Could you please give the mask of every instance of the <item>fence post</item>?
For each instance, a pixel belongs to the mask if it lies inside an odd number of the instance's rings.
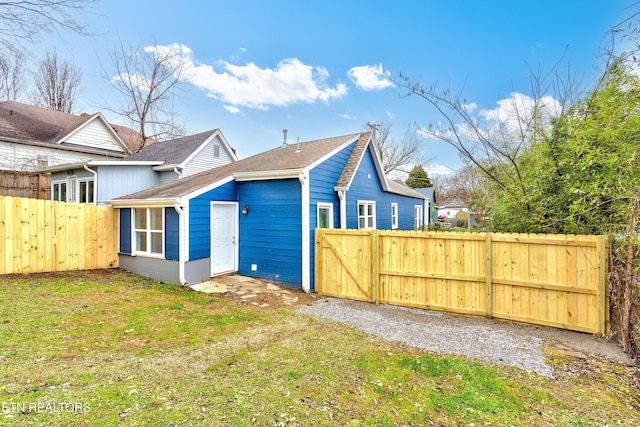
[[[324,277],[322,277],[323,265],[321,240],[322,236],[320,229],[316,227],[315,232],[315,249],[314,253],[315,263],[314,286],[314,291],[319,294],[322,290]]]
[[[373,290],[373,299],[376,305],[379,304],[379,287],[380,283],[379,270],[379,231],[376,229],[372,231],[372,240],[371,263],[371,270]]]
[[[597,293],[598,319],[597,334],[602,335],[607,332],[608,326],[606,323],[607,314],[605,310],[608,310],[607,297],[607,279],[608,257],[608,236],[604,235],[599,235],[597,238],[597,251],[598,263],[597,270],[598,274],[597,283]]]
[[[485,261],[485,271],[486,279],[485,283],[486,289],[486,316],[491,319],[492,315],[492,256],[491,233],[486,231]]]

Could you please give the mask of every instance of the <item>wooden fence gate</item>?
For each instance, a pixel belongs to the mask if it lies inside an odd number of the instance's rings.
[[[315,238],[315,291],[322,295],[492,317],[598,334],[604,334],[609,328],[608,295],[606,281],[608,240],[606,236],[510,234],[317,229]]]

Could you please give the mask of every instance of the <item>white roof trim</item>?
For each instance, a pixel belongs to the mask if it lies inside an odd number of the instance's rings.
[[[306,168],[299,168],[297,169],[274,170],[268,171],[238,172],[233,174],[234,179],[239,182],[246,181],[265,180],[294,178],[296,179],[304,172]]]
[[[42,172],[47,172],[51,173],[64,170],[79,168],[86,166],[153,166],[162,164],[162,162],[154,161],[128,161],[124,160],[102,161],[90,160],[88,161],[71,163],[58,165],[40,169],[38,170]]]
[[[311,164],[304,168],[309,171],[325,161],[336,155],[336,154],[355,142],[357,142],[361,134],[358,135],[348,140],[332,151],[321,158],[315,161]]]
[[[124,208],[129,207],[170,207],[174,206],[176,202],[176,198],[158,198],[154,199],[135,199],[109,200],[105,201],[105,203],[114,207]]]

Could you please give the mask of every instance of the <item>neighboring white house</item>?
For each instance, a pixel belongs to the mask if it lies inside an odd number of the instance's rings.
[[[437,207],[438,211],[438,220],[447,222],[447,220],[455,220],[458,213],[461,212],[469,213],[469,210],[465,204],[460,200],[450,200]]]
[[[92,160],[109,160],[122,159],[131,153],[125,142],[100,113],[75,115],[28,105],[12,101],[0,102],[0,170],[34,172],[46,167]]]

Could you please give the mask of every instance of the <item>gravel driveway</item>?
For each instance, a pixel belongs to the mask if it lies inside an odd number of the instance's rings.
[[[371,334],[429,352],[454,354],[486,361],[512,366],[553,379],[553,371],[546,362],[542,348],[549,345],[576,357],[596,357],[630,365],[634,363],[615,342],[603,340],[588,334],[550,328],[524,325],[516,323],[476,317],[456,316],[441,312],[386,305],[376,305],[364,302],[323,297],[314,304],[297,309],[297,313],[349,324]]]

